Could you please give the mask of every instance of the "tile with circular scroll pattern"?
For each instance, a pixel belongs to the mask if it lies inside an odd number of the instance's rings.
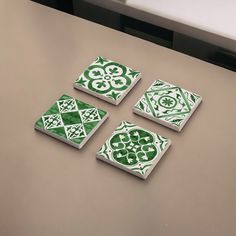
[[[161,80],[156,80],[148,89],[140,99],[135,105],[132,111],[137,114],[145,117],[163,125],[172,129],[179,132],[184,126],[202,100],[201,96],[169,83],[165,82]]]
[[[120,125],[114,131],[111,136],[100,149],[97,154],[97,158],[143,179],[146,179],[168,148],[172,142],[170,140],[162,136],[152,132],[144,129],[131,123],[126,121],[122,121]]]
[[[83,91],[113,104],[118,105],[127,94],[134,86],[138,82],[141,77],[141,73],[128,67],[100,56],[78,77],[74,83],[74,88]]]
[[[79,100],[73,98],[67,95],[63,95],[35,122],[35,129],[36,129],[53,137],[71,145],[79,149],[81,148],[101,125],[105,121],[108,116],[107,112],[96,107]]]

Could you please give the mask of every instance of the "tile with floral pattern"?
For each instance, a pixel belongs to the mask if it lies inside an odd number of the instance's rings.
[[[35,122],[35,129],[43,132],[53,137],[69,144],[75,147],[80,149],[88,140],[93,134],[101,125],[105,121],[108,116],[107,112],[100,109],[84,102],[73,98],[67,95],[63,95]]]
[[[161,124],[177,131],[181,131],[184,126],[202,100],[201,96],[189,91],[161,80],[156,80],[148,89],[136,104],[133,109],[133,112],[157,122]]]
[[[126,171],[143,179],[146,179],[147,177],[166,151],[170,145],[171,141],[164,137],[150,131],[144,129],[131,123],[126,121],[122,121],[121,123],[112,134],[111,136],[100,149],[97,154],[97,158]]]
[[[128,67],[100,56],[79,76],[74,83],[74,88],[81,90],[97,97],[113,104],[118,105],[129,91],[131,90],[141,77],[141,73]]]

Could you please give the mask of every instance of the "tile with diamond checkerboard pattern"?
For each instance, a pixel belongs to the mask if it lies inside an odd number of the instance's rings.
[[[73,98],[67,95],[62,95],[37,121],[35,124],[35,129],[43,132],[53,137],[80,149],[88,140],[93,134],[101,125],[105,121],[108,116],[108,113],[91,105],[79,100]]]

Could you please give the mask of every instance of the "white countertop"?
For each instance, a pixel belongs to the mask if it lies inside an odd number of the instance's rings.
[[[194,27],[232,39],[236,40],[236,28],[233,23],[236,22],[236,0],[200,0],[196,1],[178,0],[171,1],[165,0],[127,0],[126,3],[128,5],[151,13],[157,15],[180,22],[184,24],[193,26]]]
[[[196,1],[178,0],[128,0],[124,1],[114,0],[87,0],[90,2],[110,9],[135,18],[187,35],[219,46],[236,52],[236,28],[233,23],[236,22],[236,0],[200,0]]]

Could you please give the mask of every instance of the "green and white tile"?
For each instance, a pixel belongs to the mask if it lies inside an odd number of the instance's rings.
[[[169,83],[165,82],[161,80],[156,80],[148,89],[140,99],[135,105],[133,109],[133,112],[140,115],[152,120],[163,125],[179,132],[184,126],[202,100],[201,96]]]
[[[73,98],[67,95],[62,95],[37,121],[34,128],[53,137],[80,149],[88,140],[101,125],[105,121],[108,116],[107,112],[100,109],[84,102]]]
[[[97,154],[97,158],[126,171],[143,179],[146,179],[147,177],[158,162],[171,144],[170,140],[166,138],[152,132],[146,130],[140,127],[126,121],[122,121],[121,123],[112,134],[111,136],[100,149]]]
[[[98,57],[78,78],[74,83],[75,88],[83,91],[113,104],[118,105],[126,95],[134,86],[138,82],[141,77],[141,73],[128,67],[113,61],[106,59],[102,57]]]

